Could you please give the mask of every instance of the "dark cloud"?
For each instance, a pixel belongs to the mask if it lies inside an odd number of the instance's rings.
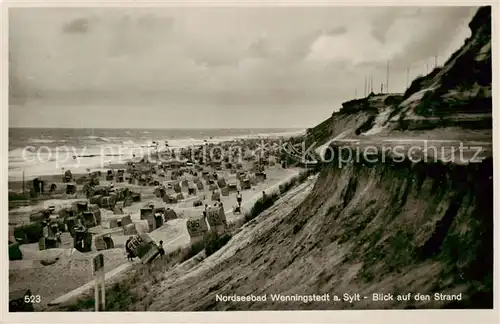
[[[189,53],[188,57],[192,59],[194,63],[200,66],[217,67],[233,67],[238,64],[238,59],[233,57],[225,57],[218,55],[214,53],[213,54],[201,53],[196,54],[194,53]]]
[[[422,8],[413,8],[408,11],[405,11],[402,16],[406,18],[414,18],[422,16],[423,10]]]
[[[88,31],[89,27],[89,19],[87,18],[77,18],[63,25],[63,32],[68,33],[85,33]]]
[[[391,8],[383,8],[385,9],[381,14],[376,16],[371,22],[371,33],[374,38],[382,44],[385,44],[388,40],[386,39],[387,33],[389,30],[397,20],[401,20],[421,17],[424,13],[424,10],[421,8],[407,7],[393,7]]]
[[[321,36],[325,36],[334,37],[346,34],[348,32],[348,28],[345,26],[338,26],[331,29],[327,30],[318,29],[301,36],[297,37],[290,45],[287,49],[287,52],[290,58],[297,59],[302,59],[306,57],[309,53],[311,47],[314,42]]]
[[[317,38],[323,34],[323,30],[316,30],[305,35],[302,35],[296,38],[296,40],[291,43],[287,50],[288,53],[291,58],[302,59],[308,55],[311,46],[317,39]]]
[[[269,44],[266,38],[264,37],[259,37],[251,42],[247,48],[245,53],[248,57],[261,58],[266,58],[271,56],[271,52]]]
[[[325,32],[326,35],[330,36],[334,36],[341,35],[347,33],[348,29],[344,26],[339,26]]]
[[[396,67],[407,62],[417,62],[432,57],[442,55],[443,51],[447,49],[457,34],[457,30],[461,27],[465,26],[477,10],[477,8],[471,7],[454,7],[452,8],[433,8],[433,12],[430,12],[425,26],[426,30],[426,34],[421,34],[420,37],[416,37],[399,55],[394,58],[393,63]]]
[[[152,14],[144,14],[140,15],[123,15],[111,24],[111,34],[109,44],[109,52],[110,56],[137,55],[144,53],[161,44],[162,41],[166,41],[174,26],[174,19],[171,17],[162,17]]]
[[[157,30],[170,31],[174,26],[174,18],[170,17],[162,17],[152,14],[147,14],[137,17],[137,24],[142,28],[148,30],[152,30],[156,31]]]
[[[390,28],[398,18],[399,15],[402,15],[402,12],[395,10],[392,8],[387,10],[383,13],[372,20],[371,25],[371,34],[376,40],[382,44],[386,44],[386,34]]]

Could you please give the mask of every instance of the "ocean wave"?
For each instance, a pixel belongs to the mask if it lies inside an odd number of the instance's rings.
[[[99,140],[105,142],[112,142],[112,140],[108,138],[104,137],[95,136],[91,135],[92,136],[88,136],[84,137],[84,139],[88,139]]]
[[[169,140],[168,143],[169,147],[174,148],[191,147],[189,146],[203,145],[204,143],[204,139],[186,138],[185,139],[181,139]]]
[[[75,157],[84,158],[89,158],[93,157],[108,156],[112,157],[125,156],[129,156],[126,154],[86,154],[82,155],[79,155]]]
[[[37,150],[26,148],[16,148],[16,149],[9,151],[9,156],[8,154],[9,159],[24,159],[23,157],[29,156],[33,156],[37,154],[36,151]]]
[[[37,138],[33,139],[29,139],[28,142],[30,143],[34,143],[45,144],[57,142],[57,140],[46,139],[42,139]]]

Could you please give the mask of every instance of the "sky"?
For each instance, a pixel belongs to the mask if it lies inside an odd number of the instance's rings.
[[[369,76],[373,77],[374,92],[378,92],[386,79],[387,61],[389,61],[389,92],[403,92],[407,86],[407,81],[432,70],[436,62],[441,65],[470,35],[468,24],[477,7],[188,7],[159,7],[153,8],[17,8],[9,9],[9,127],[155,128],[247,128],[269,127],[298,128],[313,127],[341,108],[341,103],[364,95],[364,79]]]

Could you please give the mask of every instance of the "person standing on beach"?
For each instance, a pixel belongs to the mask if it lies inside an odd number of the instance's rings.
[[[133,261],[133,256],[134,258],[133,252],[129,246],[132,239],[132,236],[130,236],[126,242],[125,244],[125,248],[127,253],[127,260],[129,261]]]
[[[203,212],[204,220],[207,221],[207,214],[208,204],[206,204]]]
[[[239,190],[237,193],[237,199],[238,207],[241,208],[242,198],[242,196]]]
[[[163,246],[163,242],[161,239],[159,242],[159,255],[162,260],[164,258],[162,257],[166,254],[165,253]]]

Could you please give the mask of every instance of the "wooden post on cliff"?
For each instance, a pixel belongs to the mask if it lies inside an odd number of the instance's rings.
[[[389,59],[387,62],[386,78],[386,92],[389,93]]]
[[[25,191],[25,173],[23,169],[22,174],[22,193],[24,197]]]
[[[367,79],[365,75],[364,84],[364,97],[366,97],[367,91]]]
[[[410,87],[409,86],[409,66],[407,69],[407,74],[406,81],[407,81],[406,84],[407,82],[406,88]]]
[[[95,305],[95,311],[105,311],[105,282],[104,265],[104,261],[103,254],[101,253],[92,259],[94,279],[95,285],[94,291]]]

